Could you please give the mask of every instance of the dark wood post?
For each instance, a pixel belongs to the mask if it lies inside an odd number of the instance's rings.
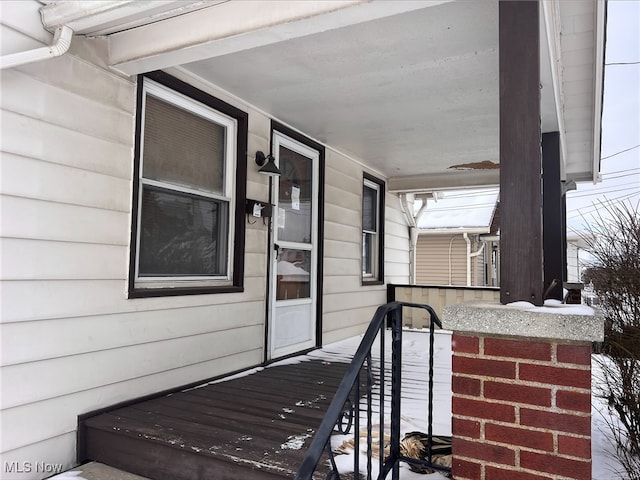
[[[559,300],[563,299],[563,281],[565,277],[566,265],[566,247],[564,243],[563,229],[565,224],[564,219],[565,215],[561,179],[560,146],[560,140],[559,131],[542,134],[543,172],[543,237],[544,259],[544,290],[547,294],[547,298]]]
[[[501,288],[500,301],[504,304],[517,301],[527,301],[541,306],[543,302],[542,175],[540,113],[539,4],[535,1],[499,1],[499,72],[500,94],[500,146],[501,270]]]

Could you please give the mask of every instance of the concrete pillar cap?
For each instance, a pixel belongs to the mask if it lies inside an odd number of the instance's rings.
[[[500,336],[582,342],[601,342],[604,338],[604,320],[595,310],[583,305],[569,305],[550,303],[542,307],[537,307],[527,302],[518,302],[506,305],[489,302],[474,302],[446,306],[443,311],[442,320],[443,328],[459,333],[476,333],[482,335]]]

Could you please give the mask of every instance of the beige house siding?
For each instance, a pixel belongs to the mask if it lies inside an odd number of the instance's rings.
[[[467,286],[467,244],[462,234],[433,234],[423,233],[419,235],[417,247],[417,285],[444,285]],[[484,259],[484,251],[477,256],[470,259],[471,286],[485,286]],[[477,235],[469,235],[471,253],[477,252],[482,244]]]
[[[466,285],[466,243],[462,235],[433,235],[421,234],[418,238],[416,257],[416,276],[417,284],[424,285]]]
[[[259,364],[264,356],[268,231],[261,221],[246,225],[244,293],[127,299],[136,84],[135,79],[118,76],[94,63],[92,41],[74,38],[71,52],[61,57],[2,71],[2,198],[2,298],[0,331],[1,357],[2,462],[40,461],[70,467],[75,461],[77,415],[116,403]],[[362,165],[327,148],[326,155],[323,328],[324,344],[361,333],[378,305],[386,301],[385,285],[363,287],[360,282]],[[169,72],[249,113],[247,198],[268,199],[268,178],[257,173],[252,153],[258,150],[269,151],[271,118],[209,85],[187,78],[177,70]],[[396,195],[386,194],[386,271],[389,281],[408,282],[408,236]],[[2,24],[3,52],[12,52],[37,47],[50,40],[36,23],[14,28]],[[37,10],[39,3],[22,1],[19,8]],[[20,474],[19,479],[42,478],[45,473]]]

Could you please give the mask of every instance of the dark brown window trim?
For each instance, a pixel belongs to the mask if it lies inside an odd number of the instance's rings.
[[[385,182],[382,180],[366,172],[363,172],[363,186],[364,184],[364,179],[379,185],[379,202],[378,206],[379,214],[378,241],[378,255],[377,259],[378,263],[377,273],[375,277],[367,278],[362,276],[362,271],[361,274],[361,282],[362,286],[384,285],[384,266],[385,262],[384,257],[384,252],[385,248],[384,244],[385,232]]]
[[[161,71],[155,71],[138,76],[135,135],[132,207],[128,289],[128,298],[136,298],[240,292],[244,291],[245,227],[243,220],[246,197],[247,169],[248,114],[235,107]],[[141,288],[135,286],[135,273],[139,186],[139,177],[141,142],[142,110],[143,91],[142,86],[144,78],[148,78],[200,102],[237,120],[236,165],[236,176],[234,188],[235,204],[233,260],[233,276],[231,285],[186,287],[157,287]]]

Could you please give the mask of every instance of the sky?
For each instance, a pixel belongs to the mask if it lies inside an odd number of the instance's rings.
[[[609,0],[608,5],[607,30],[602,127],[601,164],[602,182],[597,184],[587,183],[579,183],[577,190],[567,193],[567,222],[569,230],[584,230],[583,225],[591,219],[602,201],[621,201],[628,199],[634,207],[640,202],[640,0]]]

